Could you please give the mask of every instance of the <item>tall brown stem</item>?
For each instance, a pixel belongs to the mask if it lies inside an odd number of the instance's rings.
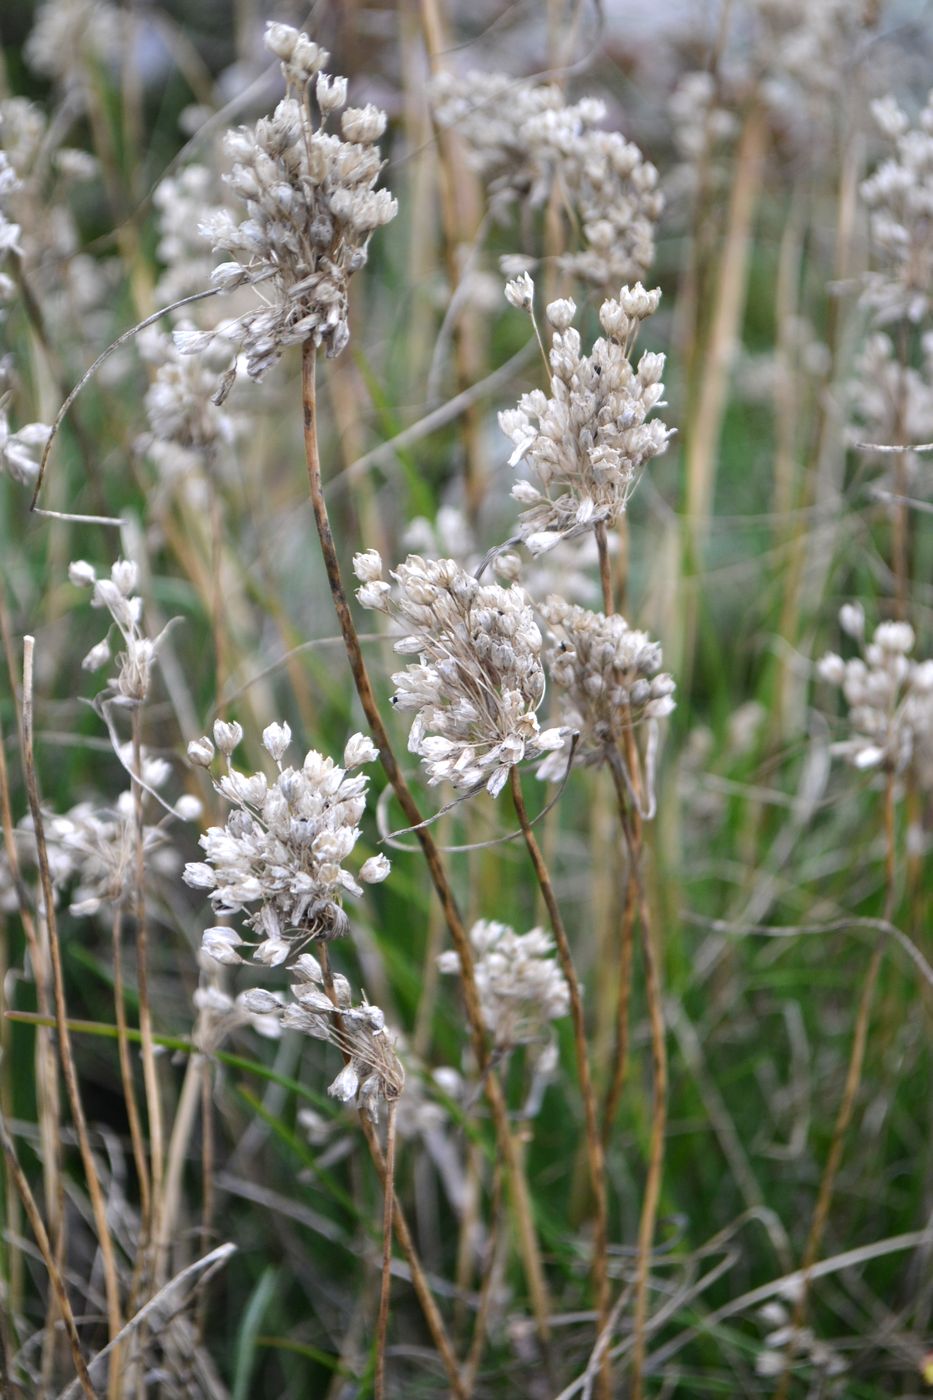
[[[24,639],[23,698],[22,718],[24,767],[30,808],[33,820],[37,854],[48,932],[53,985],[55,1019],[60,1058],[93,1213],[103,1266],[110,1338],[114,1339],[122,1327],[118,1277],[115,1254],[107,1220],[104,1198],[92,1152],[69,1031],[55,902],[35,765],[33,683],[34,638],[27,635]]]
[[[664,1141],[667,1117],[668,1069],[660,969],[653,941],[650,911],[640,866],[641,838],[640,817],[628,809],[628,795],[620,755],[614,750],[610,763],[616,793],[620,821],[628,849],[630,866],[636,886],[640,919],[642,956],[644,965],[646,997],[650,1023],[652,1062],[652,1118],[647,1175],[639,1225],[631,1377],[631,1400],[642,1400],[650,1263],[660,1198],[664,1155]]]
[[[378,708],[343,585],[339,562],[324,496],[317,435],[316,385],[316,349],[310,341],[303,346],[302,373],[304,432],[309,491],[325,567],[356,690],[380,754],[382,765],[410,825],[414,827],[460,963],[462,987],[472,1047],[493,1117],[499,1147],[508,1168],[510,1191],[516,1214],[520,1247],[539,1336],[547,1354],[550,1332],[550,1302],[535,1231],[529,1191],[513,1139],[502,1085],[489,1064],[489,1053],[476,980],[473,952],[438,850],[429,831],[421,825],[423,818],[398,764]]]
[[[374,1383],[375,1400],[385,1400],[385,1359],[391,1286],[392,1243],[394,1206],[394,1186],[397,1102],[387,1104],[387,1126],[385,1159],[382,1276],[376,1334],[376,1363]]]
[[[160,1276],[163,1262],[158,1256],[164,1168],[164,1139],[161,1096],[153,1035],[148,963],[148,927],[145,899],[144,822],[142,778],[141,712],[138,707],[133,713],[133,779],[135,854],[135,896],[137,971],[141,1049],[150,1143],[151,1200],[149,1226],[149,1238],[156,1252],[153,1261],[153,1285],[157,1288],[162,1280]]]
[[[561,967],[568,985],[579,1081],[584,1110],[588,1161],[595,1206],[593,1265],[600,1333],[608,1323],[610,1304],[608,1269],[608,1230],[605,1164],[587,1048],[582,993],[573,960],[571,948],[548,869],[531,826],[524,801],[518,769],[514,767],[510,771],[511,791],[516,812],[531,862],[549,914]],[[612,1393],[608,1349],[604,1354],[600,1375],[601,1393],[607,1397]]]

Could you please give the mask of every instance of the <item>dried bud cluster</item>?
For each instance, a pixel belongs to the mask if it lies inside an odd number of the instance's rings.
[[[661,718],[673,712],[675,683],[671,676],[661,672],[662,648],[645,633],[631,627],[618,613],[609,616],[567,603],[562,597],[551,595],[541,610],[550,630],[547,658],[550,677],[565,703],[561,718],[580,733],[577,756],[583,762],[598,763],[616,749],[625,729],[644,720]],[[538,770],[539,777],[561,778],[567,765],[547,759]]]
[[[359,839],[368,781],[364,775],[348,776],[346,769],[373,761],[378,752],[363,735],[353,735],[345,751],[343,768],[314,750],[307,752],[301,769],[281,766],[291,738],[288,725],[271,724],[263,731],[263,744],[279,770],[272,781],[261,771],[247,775],[235,769],[230,758],[243,736],[238,724],[216,721],[213,744],[206,736],[189,745],[189,759],[207,768],[214,759],[214,744],[225,755],[227,772],[215,782],[216,791],[233,807],[224,827],[212,827],[200,838],[206,861],[186,865],[184,879],[190,886],[209,890],[215,914],[240,914],[258,942],[251,944],[255,961],[279,966],[310,939],[332,939],[346,933],[349,924],[340,902],[344,894],[362,895],[362,888],[343,865]],[[236,950],[245,943],[234,928],[223,926],[208,929],[203,936],[203,950],[221,963],[236,964],[245,961]],[[363,862],[359,878],[371,884],[386,879],[391,865],[379,854]]]
[[[327,1092],[344,1104],[355,1100],[371,1120],[377,1121],[379,1102],[392,1103],[401,1096],[405,1082],[404,1069],[396,1053],[394,1043],[385,1028],[385,1017],[382,1009],[366,1002],[354,1007],[349,982],[339,974],[333,978],[333,989],[336,1005],[325,989],[322,969],[310,953],[298,957],[288,970],[295,979],[289,987],[295,1001],[286,1004],[277,994],[258,989],[246,992],[241,999],[245,1009],[255,1014],[278,1016],[282,1026],[335,1045],[344,1056],[346,1063],[329,1087]]]
[[[862,196],[871,211],[870,226],[872,241],[883,264],[881,269],[869,275],[863,301],[873,310],[879,325],[902,318],[915,322],[923,320],[930,308],[930,291],[933,281],[933,91],[914,128],[892,95],[873,104],[873,113],[880,130],[893,143],[894,151],[861,186]]]
[[[525,592],[517,586],[482,585],[451,559],[432,561],[413,554],[391,575],[396,587],[382,580],[382,560],[374,549],[355,556],[354,567],[362,586],[357,593],[362,606],[388,613],[406,629],[395,645],[396,653],[418,653],[419,661],[393,676],[395,707],[415,714],[408,742],[409,750],[421,757],[430,784],[449,781],[460,791],[473,791],[485,786],[494,797],[501,791],[513,766],[562,745],[564,736],[559,729],[540,730],[536,713],[544,698],[545,680],[541,660],[542,639]]]
[[[568,1014],[570,1006],[568,985],[563,973],[553,957],[554,946],[551,937],[540,927],[518,936],[512,928],[501,922],[481,920],[473,925],[469,936],[475,955],[475,975],[483,1016],[497,1048],[504,1049],[538,1041],[547,1035],[549,1023]],[[449,951],[439,955],[438,964],[443,973],[460,973],[460,961],[457,952]]]
[[[72,94],[87,82],[90,66],[119,61],[124,38],[124,22],[120,9],[104,0],[46,0],[38,11],[34,25],[25,46],[25,56],[33,69],[68,86]]]
[[[563,253],[557,261],[563,270],[599,287],[644,277],[654,259],[655,226],[664,207],[656,170],[635,146],[616,132],[604,131],[596,125],[605,118],[605,104],[592,98],[567,106],[560,87],[520,82],[506,75],[473,72],[462,78],[446,72],[433,82],[433,101],[438,122],[454,128],[465,143],[470,159],[486,184],[494,206],[518,202],[542,207],[556,187],[584,241],[583,250]]]
[[[853,378],[847,388],[846,395],[854,421],[848,436],[857,443],[872,442],[878,444],[927,443],[933,440],[933,331],[921,336],[922,368],[903,364],[892,337],[880,331],[869,336],[855,361]],[[906,446],[903,454],[876,454],[882,473],[899,478],[893,485],[924,483],[925,473],[921,456]]]
[[[53,816],[45,821],[45,834],[51,857],[55,884],[64,884],[75,878],[79,882],[71,895],[70,914],[84,916],[95,914],[104,903],[115,904],[131,899],[135,890],[136,835],[134,797],[131,791],[121,793],[113,807],[96,807],[90,802],[81,803],[62,816]],[[155,873],[176,875],[180,861],[164,826],[144,826],[143,847],[147,863]],[[168,775],[168,765],[162,761],[143,758],[143,780],[151,787],[159,787]],[[198,815],[189,809],[185,815]]]
[[[247,217],[238,224],[227,211],[218,210],[201,225],[214,250],[230,255],[212,274],[214,285],[225,292],[247,284],[257,286],[263,307],[238,319],[237,331],[251,378],[259,379],[288,346],[312,342],[334,357],[348,344],[348,282],[365,263],[371,233],[396,215],[398,205],[387,191],[374,189],[383,164],[377,144],[385,129],[385,114],[373,107],[343,110],[340,137],[325,130],[328,116],[345,105],[346,81],[321,72],[329,55],[298,31],[276,23],[267,32],[267,46],[283,60],[283,72],[290,91],[271,116],[227,134],[226,149],[234,164],[226,180],[247,206]],[[177,333],[182,350],[201,351],[210,341],[210,334]],[[308,88],[313,78],[321,124],[314,130]]]
[[[192,164],[162,179],[153,193],[153,202],[158,212],[158,243],[155,252],[164,269],[155,288],[155,294],[160,304],[169,304],[203,290],[212,275],[214,261],[198,229],[206,218],[220,213],[222,206],[218,193],[220,175],[206,165]]]
[[[50,434],[50,427],[38,422],[27,424],[15,432],[11,432],[7,410],[10,402],[10,394],[5,394],[0,397],[0,473],[6,472],[14,481],[24,486],[31,486],[37,477],[41,455]]]
[[[150,430],[137,443],[155,465],[163,481],[189,485],[200,477],[221,449],[230,445],[234,438],[234,423],[229,413],[211,401],[218,375],[230,362],[230,350],[220,336],[203,355],[182,355],[169,335],[150,329],[138,338],[141,352],[155,372],[145,396],[145,407]]]
[[[125,707],[134,707],[144,702],[149,693],[152,669],[162,634],[152,641],[141,632],[142,599],[134,594],[138,579],[137,566],[132,561],[117,560],[112,567],[110,579],[98,578],[94,567],[85,561],[74,561],[68,566],[71,583],[92,588],[91,605],[109,612],[121,635],[125,649],[116,656],[119,667],[118,675],[109,679],[110,702]],[[107,635],[83,659],[82,668],[96,671],[112,658]]]
[[[830,652],[819,662],[819,675],[842,690],[849,707],[850,738],[834,745],[834,752],[844,755],[855,767],[901,774],[911,771],[920,790],[933,790],[933,660],[916,661],[909,658],[915,643],[914,631],[907,622],[887,621],[876,626],[871,642],[865,638],[863,610],[858,604],[845,606],[840,613],[841,626],[860,643],[862,655],[846,661]]]
[[[525,508],[520,517],[520,536],[531,551],[538,554],[564,539],[591,529],[599,522],[613,523],[622,512],[645,464],[665,450],[671,432],[661,420],[646,421],[650,412],[662,403],[665,356],[645,351],[634,369],[630,359],[642,321],[656,311],[661,292],[623,286],[618,299],[604,301],[599,312],[604,335],[595,341],[590,355],[582,355],[580,334],[569,324],[576,309],[572,301],[552,302],[546,312],[555,329],[550,350],[551,396],[538,389],[522,396],[516,409],[499,413],[500,427],[516,446],[509,464],[527,463],[531,479],[517,482],[511,493]]]

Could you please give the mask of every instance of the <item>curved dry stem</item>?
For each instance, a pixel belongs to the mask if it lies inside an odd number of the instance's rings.
[[[511,791],[516,813],[537,880],[548,911],[561,967],[568,985],[579,1081],[584,1110],[587,1156],[595,1206],[593,1267],[600,1333],[608,1325],[610,1297],[608,1270],[608,1231],[605,1165],[588,1053],[581,987],[576,973],[569,941],[548,869],[531,827],[524,801],[518,769],[513,766],[510,772]],[[607,1397],[612,1393],[608,1353],[605,1353],[600,1372],[600,1392]]]
[[[316,349],[310,341],[303,346],[302,375],[304,434],[310,496],[325,567],[356,690],[388,778],[420,844],[461,966],[461,983],[469,1026],[471,1044],[493,1117],[499,1147],[508,1168],[511,1195],[516,1214],[521,1254],[540,1340],[547,1351],[550,1335],[550,1304],[533,1218],[527,1181],[513,1141],[504,1094],[499,1079],[492,1070],[477,986],[472,949],[438,850],[398,764],[378,708],[344,588],[324,494],[317,437],[316,377]]]

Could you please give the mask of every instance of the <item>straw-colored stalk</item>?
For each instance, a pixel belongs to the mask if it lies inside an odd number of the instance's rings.
[[[535,1228],[528,1186],[512,1135],[505,1097],[498,1077],[492,1068],[476,980],[473,951],[439,852],[430,831],[423,825],[421,813],[396,759],[371,684],[345,591],[323,490],[317,432],[316,349],[310,341],[303,346],[302,377],[304,436],[310,495],[324,563],[355,687],[386,773],[404,813],[421,846],[461,966],[461,980],[472,1048],[494,1120],[499,1147],[508,1168],[510,1192],[516,1217],[520,1249],[539,1336],[546,1351],[550,1336],[550,1304]]]

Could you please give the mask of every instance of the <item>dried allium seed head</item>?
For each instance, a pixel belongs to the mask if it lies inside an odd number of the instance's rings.
[[[408,748],[421,757],[430,784],[449,780],[457,790],[469,792],[485,786],[494,797],[501,791],[513,766],[562,745],[564,735],[557,729],[541,731],[535,714],[544,697],[544,674],[541,663],[541,636],[523,589],[481,584],[452,560],[428,560],[413,554],[392,575],[396,585],[371,603],[368,592],[375,585],[366,582],[358,592],[361,604],[388,612],[406,632],[395,644],[396,652],[419,654],[419,661],[393,676],[395,708],[414,713]]]
[[[132,592],[137,587],[138,569],[133,561],[119,560],[112,565],[110,578],[99,578],[91,565],[79,560],[69,565],[69,578],[73,584],[92,588],[91,606],[109,612],[121,635],[125,649],[117,654],[119,672],[107,682],[107,697],[112,704],[131,708],[142,704],[147,698],[151,683],[151,673],[164,632],[153,640],[145,636],[141,630],[142,600]],[[90,650],[82,664],[85,669],[93,670],[107,663],[112,652],[106,638]]]
[[[664,451],[672,433],[661,420],[646,421],[651,411],[662,404],[664,356],[645,352],[635,368],[630,361],[641,320],[656,309],[660,293],[637,286],[621,290],[619,299],[604,302],[599,313],[605,336],[597,339],[589,355],[582,354],[579,332],[572,328],[554,333],[550,354],[551,396],[538,389],[522,396],[516,409],[499,413],[500,426],[516,446],[509,464],[527,463],[530,479],[517,481],[511,495],[527,508],[520,515],[520,535],[530,550],[537,554],[602,522],[612,523],[622,513],[646,463]]]
[[[615,754],[626,729],[643,721],[660,719],[675,709],[673,677],[660,671],[662,660],[661,646],[642,631],[633,628],[618,614],[608,616],[569,603],[553,594],[541,609],[550,631],[547,659],[550,678],[566,706],[562,718],[580,734],[576,756],[580,762],[598,763]],[[555,779],[562,777],[566,766],[556,754],[539,767],[538,776]]]
[[[373,107],[345,111],[341,137],[326,130],[327,117],[346,101],[346,81],[319,72],[328,56],[305,36],[283,25],[272,25],[266,40],[281,57],[289,93],[271,116],[228,134],[227,149],[233,162],[227,183],[246,204],[247,217],[238,225],[226,211],[216,211],[203,225],[203,233],[228,260],[214,270],[213,283],[224,292],[247,284],[256,286],[263,306],[238,318],[237,333],[251,378],[259,379],[288,346],[312,342],[334,357],[348,344],[348,286],[350,277],[366,263],[368,243],[375,229],[393,219],[398,208],[388,191],[374,189],[384,164],[374,143],[384,128],[384,115]],[[322,125],[314,129],[304,89],[314,74]],[[183,352],[201,351],[210,343],[211,335],[179,335],[178,343]]]
[[[845,661],[833,652],[824,656],[817,668],[822,679],[841,688],[849,707],[848,720],[852,737],[835,744],[832,749],[858,768],[898,774],[911,773],[920,791],[933,791],[933,659],[919,662],[910,658],[915,642],[913,630],[906,622],[881,622],[875,629],[870,642],[864,636],[864,615],[859,604],[847,604],[839,617],[844,629],[860,641],[861,655]]]
[[[359,839],[368,781],[365,776],[350,777],[329,758],[310,750],[300,768],[283,767],[281,762],[291,736],[287,725],[269,725],[262,738],[279,770],[271,781],[263,771],[245,775],[232,767],[230,756],[243,735],[239,725],[215,722],[214,741],[227,758],[227,772],[215,782],[215,788],[232,808],[225,825],[212,827],[200,838],[206,860],[186,865],[184,878],[190,886],[209,890],[215,913],[240,914],[255,940],[251,945],[254,960],[270,965],[282,964],[312,939],[331,939],[346,933],[349,921],[340,904],[345,894],[362,895],[362,887],[343,866]],[[242,962],[239,935],[213,927],[204,936],[204,950],[225,963]],[[383,856],[365,862],[360,876],[370,883],[386,878],[391,867]]]
[[[482,920],[472,926],[469,937],[474,950],[476,983],[484,1019],[497,1047],[503,1049],[537,1041],[548,1035],[549,1023],[568,1014],[570,1003],[567,982],[553,955],[554,945],[549,935],[539,927],[519,936],[505,923]],[[456,973],[460,971],[460,957],[452,951],[441,955],[438,961],[442,972]]]
[[[276,995],[255,988],[243,995],[245,1009],[258,1014],[279,1016],[282,1026],[330,1043],[340,1050],[347,1062],[328,1088],[328,1093],[343,1103],[356,1102],[372,1121],[378,1121],[379,1103],[394,1103],[402,1094],[405,1083],[404,1069],[395,1049],[395,1043],[387,1031],[383,1010],[365,1001],[353,1006],[350,984],[339,974],[333,978],[334,1001],[324,988],[322,970],[311,954],[303,954],[289,969],[295,979],[289,986],[294,1000],[283,1007]]]
[[[603,103],[589,99],[568,106],[560,87],[519,81],[506,75],[473,73],[461,78],[445,72],[434,81],[432,92],[436,115],[442,125],[455,127],[467,148],[469,158],[485,182],[493,209],[519,202],[541,208],[556,186],[584,245],[557,258],[560,269],[600,287],[644,276],[653,262],[655,227],[663,207],[656,168],[644,159],[639,149],[619,134],[598,128],[606,113]]]
[[[892,96],[873,106],[874,115],[882,133],[893,143],[894,151],[861,186],[862,196],[871,211],[870,233],[882,267],[869,275],[863,299],[872,309],[879,324],[903,318],[919,323],[928,314],[933,276],[933,222],[929,216],[933,198],[933,90],[916,126],[912,128]]]

